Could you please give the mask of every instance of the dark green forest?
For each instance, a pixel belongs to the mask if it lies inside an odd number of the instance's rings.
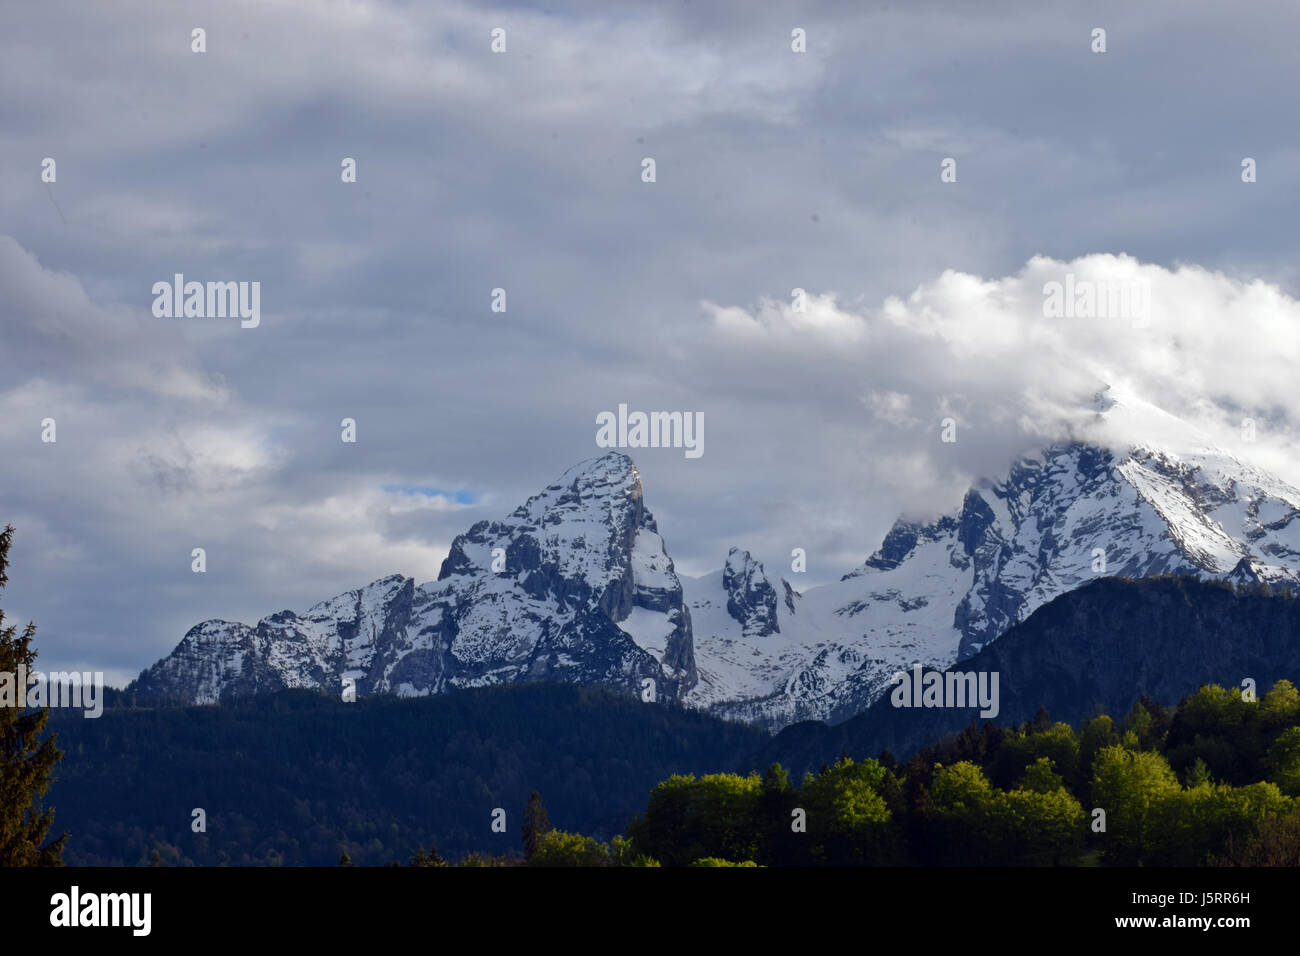
[[[579,828],[604,840],[623,831],[655,783],[673,773],[742,769],[767,734],[692,711],[571,685],[535,684],[469,690],[425,699],[365,698],[349,704],[302,690],[211,707],[135,709],[115,693],[101,718],[86,720],[77,712],[50,710],[49,726],[64,753],[45,803],[56,808],[55,828],[72,832],[63,858],[70,865],[145,864],[156,850],[164,864],[233,865],[333,865],[345,850],[357,866],[409,860],[421,846],[459,857],[471,850],[500,855],[519,853],[519,820],[530,792],[541,790],[555,825]],[[492,832],[490,816],[496,807],[506,810],[506,834]],[[191,813],[198,807],[206,813],[206,833],[193,833]]]

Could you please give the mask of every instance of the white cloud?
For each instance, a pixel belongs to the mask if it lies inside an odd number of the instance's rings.
[[[991,280],[950,269],[905,297],[890,297],[877,308],[853,312],[836,305],[833,295],[817,296],[819,319],[815,324],[766,299],[751,309],[707,304],[722,342],[751,348],[755,340],[777,344],[790,355],[788,400],[826,407],[828,396],[850,396],[865,413],[856,424],[861,440],[875,450],[875,477],[907,495],[910,506],[940,506],[956,482],[979,476],[996,477],[1015,455],[1039,443],[1078,435],[1094,415],[1094,395],[1106,385],[1130,392],[1189,422],[1211,441],[1272,468],[1300,486],[1297,452],[1300,394],[1293,386],[1300,353],[1300,303],[1265,282],[1244,281],[1194,266],[1167,269],[1122,255],[1096,254],[1066,262],[1035,256],[1017,274]],[[1139,280],[1151,285],[1150,315],[1113,317],[1046,317],[1044,287],[1068,275],[1080,290],[1087,282],[1101,288]],[[952,446],[937,442],[938,422],[949,415],[958,421],[958,441]],[[1246,416],[1258,421],[1258,442],[1243,442],[1241,424]],[[928,464],[918,475],[915,455]],[[1121,439],[1140,440],[1130,429]]]

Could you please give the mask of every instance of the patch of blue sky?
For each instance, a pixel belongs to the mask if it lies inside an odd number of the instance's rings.
[[[474,494],[468,489],[444,489],[428,485],[405,483],[396,483],[383,485],[384,492],[433,497],[441,497],[462,505],[472,505],[475,500]]]

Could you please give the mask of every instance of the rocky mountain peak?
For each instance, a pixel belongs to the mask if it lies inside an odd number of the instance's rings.
[[[462,686],[530,680],[553,680],[603,684],[643,696],[676,698],[696,682],[690,618],[672,562],[643,503],[640,475],[630,457],[614,452],[574,466],[503,519],[479,521],[454,540],[436,581],[416,588],[414,580],[395,574],[316,605],[301,615],[283,611],[250,626],[208,621],[192,630],[173,653],[143,674],[133,685],[138,697],[201,702],[289,687],[313,687],[329,691],[351,680],[360,694],[388,692],[416,697]]]

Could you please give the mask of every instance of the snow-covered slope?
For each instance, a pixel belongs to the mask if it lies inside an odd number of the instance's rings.
[[[211,620],[192,628],[173,652],[141,675],[132,687],[139,699],[201,703],[294,686],[339,691],[349,677],[360,695],[387,692],[417,697],[453,688],[533,680],[597,683],[644,695],[651,681],[656,698],[675,699],[695,684],[690,615],[683,605],[680,584],[649,511],[643,507],[640,476],[629,457],[613,453],[579,464],[501,521],[480,522],[455,539],[437,581],[417,587],[412,579],[395,575],[317,605],[301,616],[285,610],[254,626]]]
[[[681,582],[643,499],[640,477],[630,459],[616,452],[580,464],[501,521],[480,522],[455,540],[437,581],[422,586],[396,575],[318,605],[300,616],[284,610],[252,626],[218,621],[203,622],[133,685],[139,698],[202,702],[293,686],[335,690],[350,677],[360,693],[423,695],[460,687],[542,679],[603,684],[641,695],[651,681],[657,699],[675,699],[717,714],[778,728],[803,719],[843,720],[863,710],[885,690],[892,674],[917,662],[940,668],[972,655],[1046,602],[1098,576],[1143,577],[1171,573],[1295,584],[1300,580],[1300,491],[1209,444],[1184,423],[1143,402],[1109,392],[1099,395],[1095,419],[1080,434],[1016,461],[1000,481],[977,483],[954,513],[926,523],[899,521],[863,565],[832,583],[798,593],[783,579],[769,575],[747,552],[732,548],[721,571]]]

